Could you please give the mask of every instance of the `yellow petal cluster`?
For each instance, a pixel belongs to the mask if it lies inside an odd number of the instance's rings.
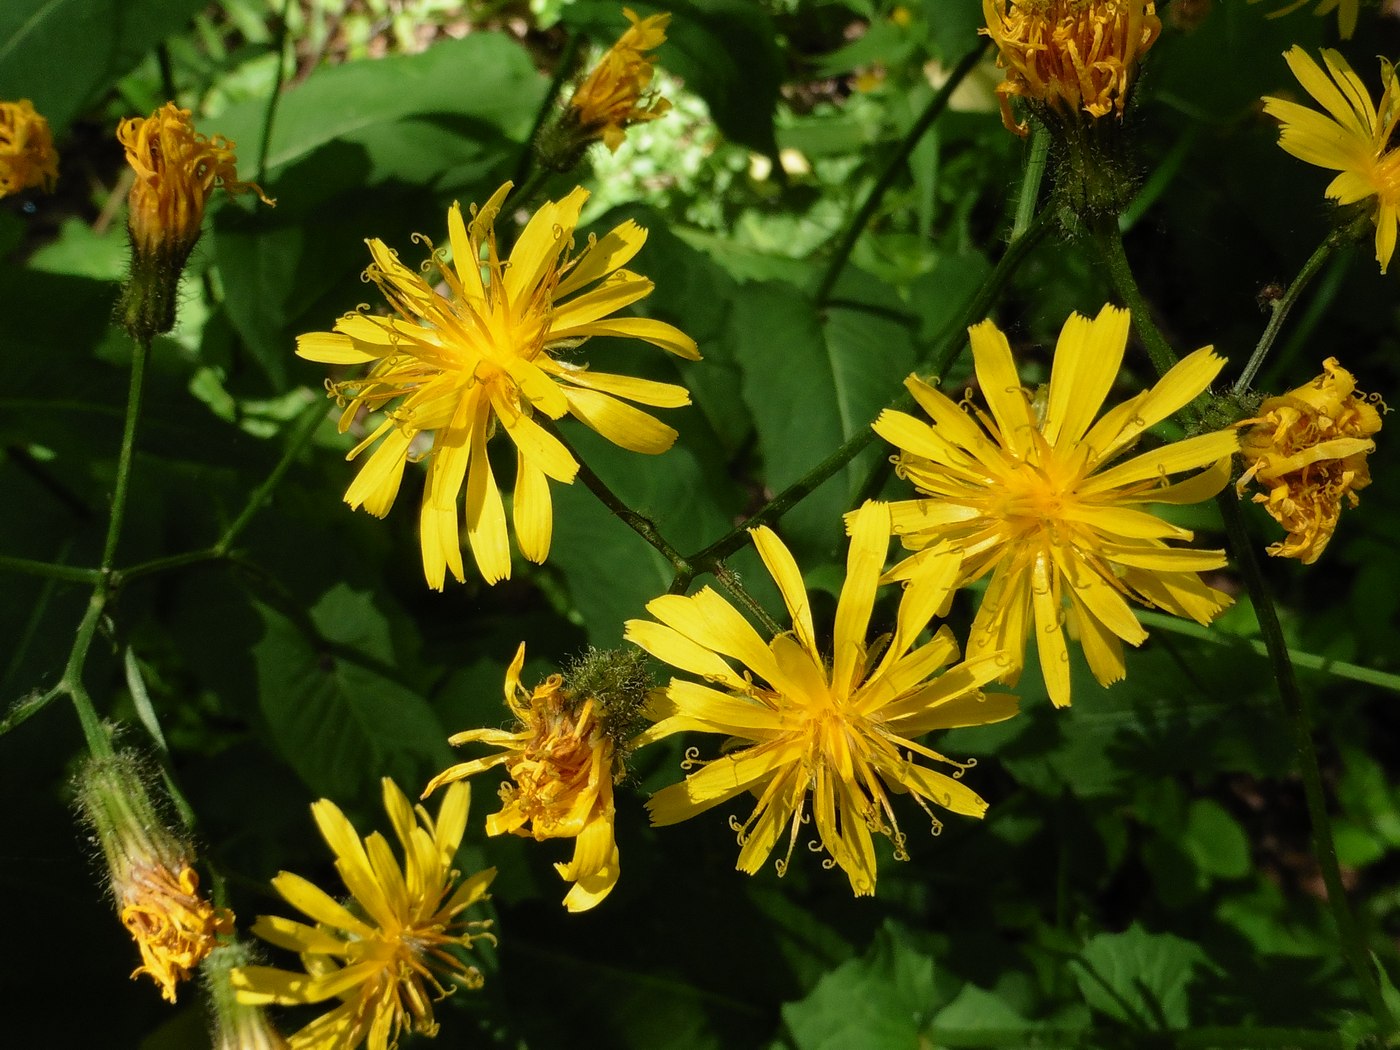
[[[648,802],[654,824],[669,826],[751,791],[759,801],[743,823],[730,819],[741,846],[737,868],[752,875],[763,865],[785,832],[789,842],[777,871],[784,873],[804,824],[813,823],[825,867],[840,866],[857,895],[873,895],[877,881],[873,833],[889,836],[899,859],[908,857],[890,795],[909,793],[924,810],[936,833],[942,828],[929,803],[963,815],[982,817],[987,803],[959,780],[971,763],[957,763],[913,739],[933,730],[992,723],[1014,715],[1016,697],[980,691],[1004,672],[1004,659],[999,653],[955,664],[959,649],[946,627],[919,645],[919,635],[950,598],[959,566],[949,550],[903,592],[892,636],[868,642],[869,623],[891,534],[888,506],[870,502],[855,513],[845,579],[836,612],[830,658],[817,645],[810,602],[794,557],[766,526],[752,531],[753,540],[789,611],[793,629],[765,641],[736,609],[708,587],[691,596],[665,595],[646,606],[656,621],[628,620],[625,636],[659,659],[705,680],[705,684],[677,679],[655,695],[648,713],[656,723],[638,738],[639,746],[687,730],[728,737],[721,755],[702,763],[697,749],[689,750],[685,767],[702,766],[683,781],[660,791]],[[919,763],[920,757],[952,768],[949,774]]]
[[[1359,502],[1355,493],[1371,483],[1366,457],[1375,449],[1371,437],[1381,429],[1381,412],[1386,407],[1375,397],[1356,393],[1354,377],[1332,357],[1323,362],[1324,373],[1302,387],[1262,402],[1257,416],[1238,425],[1248,428],[1240,445],[1246,470],[1236,485],[1241,496],[1251,481],[1263,490],[1253,496],[1290,535],[1267,549],[1271,555],[1298,559],[1307,565],[1317,561],[1333,535],[1345,500],[1354,508]]]
[[[895,470],[927,498],[891,504],[893,526],[906,548],[917,552],[889,573],[888,579],[917,579],[926,571],[942,572],[943,551],[950,544],[962,560],[958,584],[991,576],[968,641],[969,654],[1006,653],[1010,682],[1022,667],[1027,640],[1033,633],[1048,694],[1061,707],[1072,699],[1065,627],[1077,639],[1098,682],[1107,685],[1125,675],[1122,642],[1138,645],[1148,636],[1131,610],[1129,599],[1207,624],[1231,599],[1203,582],[1197,574],[1225,566],[1225,553],[1170,546],[1167,541],[1190,541],[1193,534],[1140,508],[1145,504],[1190,504],[1206,499],[1225,487],[1238,440],[1233,429],[1204,434],[1122,458],[1157,424],[1204,392],[1225,362],[1207,347],[1190,354],[1151,388],[1098,415],[1121,367],[1130,320],[1128,311],[1106,305],[1095,320],[1072,314],[1059,335],[1048,390],[1036,395],[1022,387],[1006,336],[989,320],[969,329],[977,378],[988,409],[968,412],[914,375],[905,384],[931,422],[888,409],[874,424],[877,433],[900,450]],[[1169,475],[1209,468],[1173,484]]]
[[[390,1050],[406,1030],[432,1037],[437,1030],[432,1003],[453,992],[457,984],[480,987],[481,972],[459,959],[452,949],[470,948],[490,923],[464,920],[461,913],[484,898],[496,869],[487,869],[461,882],[453,864],[467,821],[469,794],[466,784],[455,784],[445,793],[436,821],[421,806],[414,808],[392,780],[383,779],[383,802],[404,858],[401,864],[378,831],[362,839],[338,807],[324,798],[311,806],[319,830],[336,857],[335,866],[352,898],[344,904],[304,878],[284,871],[272,880],[277,893],[315,924],[261,915],[252,932],[273,945],[300,953],[305,972],[293,972],[265,966],[244,966],[229,972],[239,1001],[252,1005],[337,1003],[288,1039],[291,1050],[352,1050],[364,1043],[372,1050]]]
[[[1000,66],[1006,70],[1006,79],[997,89],[1006,128],[1024,136],[1028,126],[1013,119],[1010,98],[1019,96],[1073,122],[1082,113],[1096,119],[1115,112],[1121,119],[1137,65],[1159,37],[1162,28],[1152,0],[982,0],[987,33],[997,46]]]
[[[1382,97],[1377,107],[1364,84],[1339,52],[1327,48],[1322,51],[1326,72],[1302,48],[1294,46],[1283,56],[1300,84],[1326,112],[1273,96],[1263,98],[1265,111],[1281,121],[1280,147],[1301,160],[1339,173],[1326,188],[1325,195],[1344,207],[1373,199],[1376,254],[1382,273],[1386,272],[1395,249],[1400,221],[1400,146],[1392,142],[1400,122],[1400,91],[1393,63],[1381,58]]]
[[[0,198],[33,187],[39,187],[51,193],[58,176],[58,159],[47,120],[35,110],[30,100],[23,99],[14,102],[0,101]]]
[[[1358,22],[1360,7],[1360,0],[1320,0],[1315,10],[1317,16],[1324,16],[1337,11],[1340,37],[1349,40],[1353,36]],[[1312,0],[1293,0],[1269,13],[1268,17],[1275,18],[1287,15],[1312,2]],[[1249,0],[1250,3],[1257,3],[1261,0]]]
[[[653,62],[645,53],[661,45],[666,39],[665,30],[670,21],[670,14],[660,14],[639,19],[632,10],[624,8],[623,12],[631,24],[574,93],[569,105],[569,119],[588,141],[600,139],[614,153],[625,139],[625,128],[635,123],[657,119],[670,110],[670,104],[666,99],[646,94],[653,76]]]
[[[645,243],[646,232],[630,219],[574,254],[574,233],[587,192],[579,187],[558,202],[547,202],[531,217],[507,259],[499,258],[493,225],[512,185],[506,182],[467,223],[455,203],[447,216],[453,263],[432,254],[432,263],[448,294],[440,296],[423,273],[406,266],[378,239],[368,241],[373,262],[365,277],[377,285],[397,316],[349,313],[330,331],[299,336],[297,353],[310,360],[337,365],[370,364],[364,377],[330,383],[331,392],[345,406],[339,428],[346,431],[363,413],[390,406],[377,426],[348,454],[351,459],[378,444],[345,494],[346,503],[383,517],[394,503],[409,458],[427,455],[428,474],[420,511],[420,539],[426,582],[441,590],[447,571],[464,580],[458,507],[464,487],[466,536],[478,569],[489,584],[511,576],[505,507],[485,446],[499,424],[517,449],[513,515],[517,546],[527,559],[542,564],[550,548],[553,518],[548,479],[571,484],[579,465],[563,443],[536,420],[571,415],[620,447],[653,455],[669,449],[677,432],[627,402],[674,408],[690,403],[686,389],[673,384],[593,371],[576,353],[580,344],[597,335],[642,339],[688,360],[700,358],[694,341],[669,324],[649,319],[611,316],[650,294],[653,282],[623,268]]]
[[[224,909],[216,909],[200,895],[197,874],[187,865],[179,865],[177,870],[155,861],[145,865],[135,865],[123,873],[120,882],[114,881],[121,921],[136,942],[143,962],[130,976],[147,974],[161,987],[163,999],[175,1003],[177,985],[189,976],[216,945],[218,935],[233,933],[234,921],[231,913]]]
[[[572,697],[558,674],[529,691],[520,681],[526,648],[522,642],[505,676],[505,701],[517,720],[515,730],[479,729],[456,734],[448,741],[455,746],[478,742],[501,748],[496,754],[450,767],[431,781],[424,793],[501,765],[511,780],[501,786],[502,809],[486,819],[487,834],[511,833],[536,839],[576,838],[572,861],[554,865],[563,879],[574,883],[563,902],[573,912],[591,909],[610,893],[619,877],[619,856],[614,833],[615,744],[603,727],[594,697]]]
[[[125,149],[127,162],[136,175],[129,196],[129,228],[136,251],[154,255],[163,251],[182,261],[198,238],[206,205],[217,187],[231,195],[252,190],[266,203],[273,204],[255,184],[237,180],[235,144],[218,135],[209,138],[194,130],[190,111],[169,102],[146,118],[128,118],[119,124],[116,137]]]

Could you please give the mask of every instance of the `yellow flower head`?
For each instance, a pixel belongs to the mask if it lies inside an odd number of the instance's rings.
[[[968,639],[969,654],[1006,652],[1011,659],[1009,681],[1020,671],[1033,621],[1041,670],[1050,696],[1059,707],[1070,704],[1070,674],[1064,630],[1067,621],[1098,681],[1105,685],[1124,677],[1122,640],[1137,646],[1147,637],[1126,598],[1207,624],[1231,599],[1202,582],[1197,573],[1225,566],[1224,552],[1170,547],[1166,540],[1192,540],[1192,533],[1138,508],[1145,504],[1191,504],[1207,499],[1225,487],[1238,441],[1233,429],[1204,434],[1118,460],[1149,430],[1203,392],[1225,363],[1207,347],[1190,354],[1150,389],[1112,408],[1094,421],[1120,370],[1129,327],[1129,312],[1106,305],[1095,320],[1071,314],[1058,339],[1048,391],[1035,395],[1022,387],[1006,337],[990,320],[969,329],[977,377],[989,411],[966,411],[914,375],[905,384],[933,423],[896,411],[884,411],[874,426],[878,434],[900,449],[895,470],[927,497],[891,505],[894,531],[915,554],[889,573],[891,579],[919,578],[925,557],[939,565],[942,545],[950,543],[962,558],[959,584],[992,575]],[[1205,467],[1210,469],[1173,485],[1168,476]]]
[[[671,14],[658,14],[640,20],[631,9],[624,8],[623,12],[631,24],[574,93],[569,105],[567,118],[586,141],[602,140],[610,151],[615,152],[625,139],[625,129],[635,123],[657,119],[670,110],[670,104],[666,99],[646,94],[653,76],[653,61],[644,53],[661,45],[666,39],[665,30],[671,18]]]
[[[347,430],[360,412],[395,405],[348,459],[379,443],[345,494],[346,502],[381,517],[391,509],[417,435],[431,432],[428,475],[419,517],[422,558],[428,585],[441,590],[447,570],[464,580],[457,504],[464,485],[467,538],[478,568],[489,584],[510,576],[511,566],[504,505],[485,448],[499,422],[518,451],[512,516],[519,550],[529,561],[544,562],[551,542],[552,510],[547,478],[571,484],[579,466],[565,446],[535,419],[537,412],[553,420],[569,413],[614,443],[633,451],[657,455],[670,447],[677,432],[619,398],[661,408],[689,404],[688,392],[676,385],[594,371],[572,351],[595,334],[642,339],[692,361],[699,357],[694,341],[669,324],[646,318],[613,318],[610,314],[649,295],[653,282],[622,268],[642,247],[647,233],[629,220],[573,255],[574,232],[587,192],[578,187],[560,202],[547,202],[532,216],[507,260],[498,257],[493,224],[511,186],[508,182],[465,224],[457,204],[447,214],[453,265],[431,256],[448,294],[439,296],[423,273],[405,266],[379,239],[368,241],[373,263],[366,271],[398,315],[390,317],[353,313],[338,320],[334,332],[299,336],[297,353],[306,359],[338,365],[371,364],[365,377],[330,384],[331,393],[345,405],[339,427]]]
[[[52,137],[47,120],[35,111],[29,99],[23,99],[16,102],[0,102],[0,198],[33,187],[40,187],[51,193],[58,176],[58,156],[53,147]]]
[[[432,1002],[453,992],[442,979],[476,988],[482,984],[481,973],[452,952],[491,934],[476,932],[491,924],[460,918],[465,909],[484,899],[496,869],[487,869],[460,883],[453,864],[467,821],[469,792],[466,784],[455,784],[445,793],[436,822],[421,806],[415,808],[391,780],[383,779],[383,802],[405,858],[400,865],[380,832],[361,839],[338,807],[323,798],[311,810],[352,899],[346,906],[302,877],[284,871],[271,881],[279,894],[316,924],[261,915],[252,932],[276,946],[301,953],[305,973],[248,965],[232,970],[229,977],[240,1001],[249,1004],[313,1004],[335,999],[339,1004],[288,1039],[291,1050],[351,1050],[366,1041],[371,1050],[390,1050],[405,1030],[430,1036],[436,1033]]]
[[[1290,535],[1267,549],[1270,555],[1294,558],[1311,565],[1322,554],[1336,528],[1345,498],[1354,508],[1359,502],[1355,492],[1371,484],[1366,457],[1375,449],[1371,437],[1381,429],[1381,412],[1386,408],[1377,397],[1356,393],[1354,377],[1331,357],[1324,362],[1324,374],[1293,391],[1263,401],[1256,416],[1238,425],[1249,427],[1242,440],[1242,456],[1246,469],[1236,485],[1240,495],[1251,480],[1264,490],[1253,497]]]
[[[632,665],[621,669],[630,682],[620,682],[621,689],[593,690],[578,687],[587,658],[570,671],[574,682],[555,674],[530,691],[519,680],[526,649],[522,642],[505,676],[505,702],[517,719],[515,730],[475,729],[451,736],[450,744],[485,743],[502,749],[495,754],[450,767],[431,781],[423,793],[501,765],[510,778],[499,790],[503,808],[486,819],[487,834],[512,833],[542,841],[549,838],[576,838],[572,861],[554,865],[563,879],[574,883],[563,902],[570,912],[586,911],[601,902],[612,890],[619,876],[619,853],[616,847],[613,784],[622,774],[617,740],[628,735],[633,719],[627,716],[645,691],[645,673],[639,663],[611,654],[595,654],[598,662]]]
[[[110,759],[90,761],[78,778],[78,804],[83,817],[93,831],[107,863],[120,920],[137,944],[143,962],[130,976],[149,975],[168,1002],[176,1002],[178,984],[188,978],[218,943],[218,935],[233,932],[233,915],[225,909],[216,909],[199,894],[199,880],[190,863],[191,851],[180,836],[163,822],[146,784],[140,761],[132,754],[122,754]]]
[[[1400,89],[1393,64],[1381,58],[1382,97],[1378,108],[1373,102],[1364,84],[1339,52],[1327,48],[1322,51],[1326,72],[1301,48],[1294,46],[1284,56],[1298,81],[1328,113],[1268,95],[1263,99],[1265,111],[1282,121],[1279,145],[1289,153],[1309,163],[1339,172],[1325,190],[1326,196],[1343,206],[1373,199],[1376,253],[1382,274],[1386,271],[1395,249],[1400,219],[1400,147],[1391,143],[1400,122]]]
[[[999,50],[999,65],[1006,69],[1006,80],[997,88],[1005,127],[1024,136],[1028,125],[1014,121],[1009,99],[1016,95],[1068,121],[1078,121],[1082,112],[1096,119],[1114,112],[1121,118],[1138,63],[1159,37],[1161,28],[1152,0],[982,0],[986,29]]]
[[[784,873],[809,810],[827,867],[841,866],[857,896],[874,894],[877,868],[871,832],[890,836],[898,859],[908,858],[889,795],[910,793],[940,831],[929,801],[956,813],[981,818],[987,804],[959,780],[973,762],[958,763],[913,740],[932,730],[998,722],[1016,713],[1016,697],[981,693],[981,687],[1004,673],[1004,659],[996,654],[948,667],[958,657],[958,648],[946,626],[925,643],[915,644],[932,617],[950,599],[958,565],[946,548],[927,573],[904,590],[893,635],[867,643],[868,624],[890,537],[888,506],[869,502],[854,515],[846,578],[838,603],[831,659],[817,647],[809,600],[794,558],[775,534],[765,526],[751,531],[755,546],[782,593],[793,627],[765,643],[745,618],[709,587],[692,596],[666,595],[646,607],[659,622],[629,620],[625,635],[657,658],[705,679],[709,685],[675,679],[653,701],[654,726],[638,738],[639,745],[683,731],[715,733],[729,738],[721,755],[704,764],[692,748],[684,765],[703,768],[653,796],[649,805],[655,825],[674,824],[752,790],[759,802],[743,824],[730,817],[741,846],[737,869],[753,875],[765,862],[786,829],[789,843],[777,871]],[[918,756],[952,767],[951,775],[915,762]]]
[[[129,227],[135,251],[153,256],[167,254],[182,264],[199,237],[205,206],[218,186],[231,195],[252,190],[266,203],[273,204],[255,184],[237,180],[233,143],[217,135],[210,139],[194,130],[190,112],[169,102],[146,118],[128,118],[117,129],[117,140],[125,147],[127,160],[136,175],[129,197]]]
[[[1360,8],[1360,0],[1320,0],[1315,11],[1316,16],[1325,16],[1335,10],[1338,16],[1340,36],[1344,39],[1351,39],[1357,26]],[[1281,7],[1269,13],[1268,18],[1275,18],[1287,15],[1308,4],[1312,0],[1293,0]],[[1249,0],[1250,3],[1257,3],[1261,0]]]

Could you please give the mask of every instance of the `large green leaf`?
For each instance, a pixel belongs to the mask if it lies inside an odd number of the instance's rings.
[[[453,761],[442,726],[425,699],[388,675],[393,655],[388,624],[369,596],[339,585],[326,593],[310,612],[310,623],[322,636],[314,641],[308,637],[307,624],[299,624],[268,608],[260,608],[267,630],[254,650],[260,705],[277,749],[313,792],[334,799],[354,798],[369,791],[380,775],[392,776],[412,796],[435,767],[443,767]]]
[[[0,99],[30,98],[57,134],[140,60],[144,52],[187,23],[193,14],[207,5],[201,0],[7,0],[0,8]]]
[[[400,134],[402,122],[417,116],[442,120],[463,119],[493,128],[518,141],[527,133],[544,91],[544,82],[520,47],[504,34],[482,32],[440,41],[421,53],[323,67],[302,84],[286,91],[278,106],[267,156],[268,169],[273,171],[306,156],[333,141],[384,142],[379,136]],[[266,106],[260,101],[233,107],[220,117],[218,131],[239,143],[245,159],[258,155]],[[420,141],[402,158],[414,166],[424,161],[413,153],[424,149],[431,159],[432,144]],[[443,169],[456,161],[447,157]]]
[[[862,958],[849,960],[825,975],[804,1000],[783,1005],[782,1016],[798,1050],[844,1050],[855,1046],[873,1050],[903,1050],[918,1045],[920,1033],[937,1006],[933,960],[918,950],[898,927],[888,921],[879,931],[869,952]]]
[[[843,307],[832,306],[822,313],[799,288],[776,281],[741,286],[730,318],[729,353],[741,371],[743,396],[755,422],[766,487],[776,493],[803,476],[849,438],[869,427],[883,407],[895,399],[915,357],[908,331],[883,312],[865,310],[859,305],[872,290],[862,278],[837,287]],[[833,550],[842,531],[841,515],[852,507],[860,485],[878,456],[886,454],[877,440],[858,460],[821,486],[783,519],[783,530],[795,540],[824,551]]]
[[[1199,968],[1206,964],[1206,956],[1198,945],[1169,934],[1150,934],[1136,923],[1121,934],[1099,934],[1086,944],[1073,970],[1086,1001],[1094,1010],[1138,1029],[1151,1030],[1181,1029],[1190,1023],[1188,992]]]

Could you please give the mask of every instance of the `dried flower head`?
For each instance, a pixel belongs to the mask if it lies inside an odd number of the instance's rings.
[[[0,198],[33,187],[39,187],[51,193],[58,176],[58,156],[53,147],[52,137],[47,120],[35,110],[29,99],[23,99],[16,102],[0,102]]]
[[[530,691],[519,680],[526,649],[522,642],[505,676],[505,702],[517,720],[514,730],[476,729],[453,735],[451,745],[482,743],[502,748],[498,753],[450,767],[431,781],[423,794],[496,766],[503,766],[509,778],[499,789],[503,808],[486,819],[487,834],[511,833],[536,839],[575,838],[575,851],[570,863],[554,865],[563,879],[574,883],[563,901],[569,911],[586,911],[601,902],[614,888],[619,875],[619,855],[615,840],[613,785],[624,774],[620,758],[648,684],[640,652],[593,653],[572,667],[569,676],[553,675]]]
[[[1310,565],[1323,553],[1336,528],[1344,501],[1355,507],[1359,501],[1355,493],[1371,483],[1366,457],[1375,449],[1371,437],[1381,429],[1384,406],[1377,397],[1356,393],[1354,377],[1333,358],[1326,359],[1322,375],[1288,393],[1264,400],[1256,416],[1238,424],[1247,428],[1240,447],[1246,469],[1236,485],[1241,496],[1251,481],[1262,490],[1252,497],[1290,534],[1267,550],[1273,556],[1295,558]]]
[[[998,47],[1000,66],[1006,69],[1006,80],[997,88],[1005,127],[1024,136],[1029,128],[1014,119],[1009,102],[1014,95],[1028,101],[1039,115],[1072,122],[1115,114],[1121,118],[1138,64],[1162,31],[1152,0],[983,0],[985,30]]]
[[[217,945],[218,935],[233,931],[233,915],[225,909],[216,909],[199,894],[199,880],[191,865],[194,853],[182,836],[168,826],[151,794],[138,757],[126,752],[109,758],[89,760],[77,779],[77,802],[81,816],[103,851],[120,919],[137,944],[143,962],[130,976],[149,975],[168,1002],[176,1002],[176,989]]]

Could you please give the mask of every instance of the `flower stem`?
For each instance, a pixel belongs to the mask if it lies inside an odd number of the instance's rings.
[[[1241,394],[1248,389],[1276,340],[1290,312],[1300,298],[1302,293],[1336,251],[1350,240],[1339,230],[1333,230],[1317,247],[1292,282],[1282,297],[1273,302],[1271,316],[1257,345],[1232,389],[1233,394]]]
[[[1152,317],[1151,309],[1141,291],[1128,261],[1116,219],[1111,219],[1095,228],[1093,235],[1101,258],[1105,264],[1113,287],[1133,315],[1134,326],[1143,342],[1153,366],[1159,376],[1164,375],[1177,363],[1177,355],[1160,331]]]
[[[1248,534],[1238,499],[1227,489],[1216,497],[1230,547],[1258,620],[1280,697],[1290,715],[1316,856],[1342,948],[1370,1012],[1388,1034],[1397,1031],[1396,1021],[1386,1004],[1370,967],[1367,950],[1348,904],[1337,858],[1313,737],[1313,729],[1307,706],[1299,689],[1278,616]],[[1166,371],[1177,361],[1175,353],[1157,328],[1128,263],[1115,225],[1095,231],[1116,289],[1133,310],[1133,322],[1160,374]]]
[[[1043,124],[1036,123],[1033,128],[1026,165],[1024,172],[1011,234],[1012,243],[1019,241],[1029,229],[1034,218],[1041,213],[1037,211],[1042,183],[1047,167],[1050,142],[1050,133]]]
[[[1290,715],[1311,828],[1314,850],[1327,893],[1327,901],[1337,927],[1344,956],[1351,967],[1371,1014],[1384,1026],[1385,1033],[1395,1033],[1397,1022],[1384,1000],[1370,967],[1368,952],[1347,901],[1338,859],[1313,737],[1314,732],[1308,706],[1300,690],[1286,644],[1286,640],[1246,526],[1239,501],[1228,488],[1216,498],[1235,560],[1251,599],[1279,692]]]
[[[122,440],[118,459],[115,486],[101,564],[103,574],[109,574],[112,568],[124,518],[131,474],[136,430],[140,414],[145,372],[150,353],[149,340],[135,340]],[[99,589],[105,599],[105,591],[99,584]]]
[[[104,578],[101,570],[84,568],[0,554],[0,570],[8,570],[29,575],[70,582],[96,584]]]
[[[539,107],[528,136],[516,164],[511,180],[518,186],[526,183],[535,160],[535,143],[538,135],[554,111],[556,101],[565,83],[572,74],[575,60],[584,39],[582,34],[576,32],[570,34],[558,59],[553,76]],[[526,197],[522,195],[520,199],[524,201]]]
[[[261,183],[265,177],[276,113],[280,103],[286,63],[285,55],[289,14],[292,0],[284,0],[277,22],[277,29],[274,46],[277,58],[273,81],[264,113],[262,132],[255,171],[254,183]]]
[[[877,209],[884,195],[900,175],[916,145],[946,108],[954,92],[981,59],[990,43],[990,39],[983,39],[963,57],[908,131],[843,233],[813,295],[819,307],[826,303],[842,272],[857,241]]]

